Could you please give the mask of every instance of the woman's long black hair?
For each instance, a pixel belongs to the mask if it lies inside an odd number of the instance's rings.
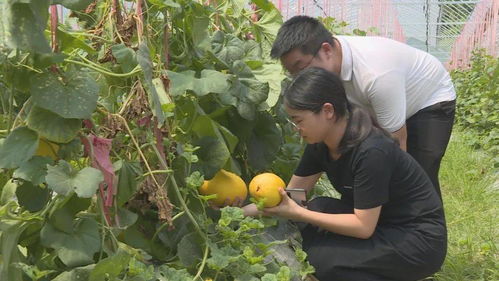
[[[318,114],[325,103],[329,103],[334,106],[336,118],[347,118],[347,127],[344,135],[339,145],[339,152],[344,153],[358,145],[374,130],[378,130],[387,136],[391,138],[390,134],[379,126],[375,118],[365,109],[348,102],[344,88],[340,79],[337,75],[321,68],[314,67],[305,69],[298,74],[284,92],[284,104],[291,109],[300,110],[308,110]]]

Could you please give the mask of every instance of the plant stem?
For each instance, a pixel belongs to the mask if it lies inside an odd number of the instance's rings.
[[[111,116],[113,116],[117,118],[123,123],[125,127],[141,158],[144,162],[146,168],[151,175],[150,176],[152,179],[158,191],[162,189],[164,187],[163,186],[159,184],[155,177],[149,164],[138,143],[133,134],[133,133],[128,125],[127,121],[120,115],[116,114],[111,114]],[[203,234],[192,215],[189,211],[182,197],[180,197],[180,199],[184,208],[192,222],[203,238],[204,238]],[[169,202],[166,203],[170,204]]]
[[[52,52],[57,53],[59,48],[57,38],[58,15],[57,6],[57,5],[51,5],[50,8],[50,26],[51,36]]]
[[[200,276],[204,269],[204,267],[206,264],[207,259],[209,251],[209,248],[207,243],[206,242],[204,254],[203,257],[203,259],[197,273],[194,277],[193,280],[195,280],[199,278],[202,281],[204,280],[200,277]]]
[[[182,195],[175,179],[173,175],[170,178],[173,188],[179,200],[182,207],[191,221],[194,226],[196,230],[205,241],[207,239],[204,232],[203,232],[192,214],[189,209]],[[158,157],[163,166],[168,170],[168,166],[164,160],[160,155],[158,150],[157,150],[156,146],[152,146]]]
[[[103,247],[105,243],[106,231],[104,226],[102,226],[101,229],[101,247],[99,255],[99,260],[101,260],[103,256],[104,251],[104,247]],[[101,212],[102,221],[107,223],[106,220],[104,213],[104,211],[102,208],[100,200],[96,200],[98,201],[99,209],[101,210],[100,214]]]
[[[0,103],[2,107],[2,111],[1,112],[2,114],[6,114],[7,112],[6,100],[5,102],[4,99],[3,94],[0,97]],[[7,87],[5,82],[1,80],[0,81],[0,86],[4,86],[1,88],[5,88],[5,91],[3,92],[2,93],[4,93],[8,91],[9,88]]]
[[[9,135],[11,131],[13,126],[11,126],[12,124],[13,105],[14,101],[13,94],[13,90],[11,86],[9,89],[9,101],[8,118],[7,128],[7,132]]]
[[[126,77],[131,76],[140,72],[141,72],[141,70],[140,66],[136,66],[131,72],[125,73],[119,74],[121,73],[115,73],[108,70],[85,63],[82,62],[69,59],[65,59],[65,62],[67,62],[87,67],[96,71],[102,74],[117,77]]]
[[[143,177],[148,176],[154,174],[169,174],[173,172],[173,170],[169,169],[165,170],[154,170],[150,172],[147,172],[142,175]]]
[[[128,125],[127,121],[120,115],[116,114],[110,114],[113,116],[121,120],[122,122],[125,126],[128,133],[129,134],[132,141],[136,147],[138,152],[144,163],[154,182],[159,189],[161,187],[153,175],[152,177],[153,172],[148,162],[139,145],[133,134],[133,133]]]
[[[151,240],[152,242],[155,241],[156,238],[159,233],[168,223],[166,223],[166,222],[162,224],[156,231],[153,236]],[[181,211],[172,218],[172,221],[174,221],[178,218],[185,214],[185,211]]]
[[[21,109],[14,120],[13,125],[12,123],[12,128],[16,128],[17,123],[20,118],[21,120],[21,116],[24,112],[27,106],[28,107],[31,103],[31,97],[29,97],[23,105]]]
[[[143,1],[141,0],[137,0],[136,15],[137,31],[137,35],[139,46],[142,41],[143,31],[143,16],[142,5]]]
[[[169,63],[170,65],[169,56],[169,51],[170,53],[169,46],[169,42],[170,36],[169,31],[168,16],[168,12],[165,12],[165,24],[163,30],[163,49],[164,67],[165,69],[169,69]]]
[[[138,81],[135,81],[133,85],[132,85],[130,89],[130,93],[127,97],[125,101],[122,105],[119,111],[118,112],[119,115],[123,115],[124,112],[127,107],[131,101],[137,91],[134,90],[137,85],[139,85],[140,87],[139,81],[141,80],[136,80]]]
[[[115,43],[114,42],[114,41],[106,39],[106,38],[89,33],[77,32],[71,32],[64,30],[69,34],[75,36],[77,35],[82,36],[93,38],[101,40],[106,43],[111,44]]]

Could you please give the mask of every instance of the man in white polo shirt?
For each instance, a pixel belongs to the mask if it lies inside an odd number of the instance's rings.
[[[449,74],[440,62],[434,57],[427,53],[394,40],[378,37],[342,36],[334,36],[316,19],[306,16],[296,16],[286,21],[280,29],[271,51],[271,57],[280,59],[283,66],[291,75],[295,75],[300,71],[309,67],[320,67],[339,75],[345,88],[349,101],[369,109],[380,125],[392,134],[399,142],[401,148],[413,156],[427,173],[440,196],[441,196],[438,175],[441,160],[448,144],[454,120],[456,94]]]

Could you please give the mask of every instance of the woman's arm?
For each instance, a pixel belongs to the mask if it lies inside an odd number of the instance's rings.
[[[295,220],[307,222],[329,231],[346,236],[350,236],[362,239],[367,239],[371,237],[376,227],[381,209],[381,205],[374,208],[362,210],[358,209],[354,209],[354,214],[331,214],[316,212],[305,209],[302,211],[297,213]]]
[[[300,188],[305,189],[308,193],[315,185],[320,177],[322,173],[318,173],[313,175],[303,177],[294,175],[291,178],[287,186],[289,188]]]
[[[309,210],[300,206],[290,198],[289,198],[284,190],[280,190],[283,197],[281,204],[272,208],[267,208],[264,210],[264,214],[284,217],[292,220],[306,222],[317,226],[328,231],[343,235],[364,239],[370,238],[374,232],[378,221],[381,209],[381,206],[369,209],[354,209],[354,214],[330,214],[312,211]]]

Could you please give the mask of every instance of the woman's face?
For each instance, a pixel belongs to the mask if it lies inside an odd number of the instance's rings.
[[[326,139],[328,133],[331,125],[330,115],[323,109],[317,113],[307,110],[298,110],[287,107],[285,109],[289,116],[290,120],[300,135],[306,142],[310,144],[322,142]]]

